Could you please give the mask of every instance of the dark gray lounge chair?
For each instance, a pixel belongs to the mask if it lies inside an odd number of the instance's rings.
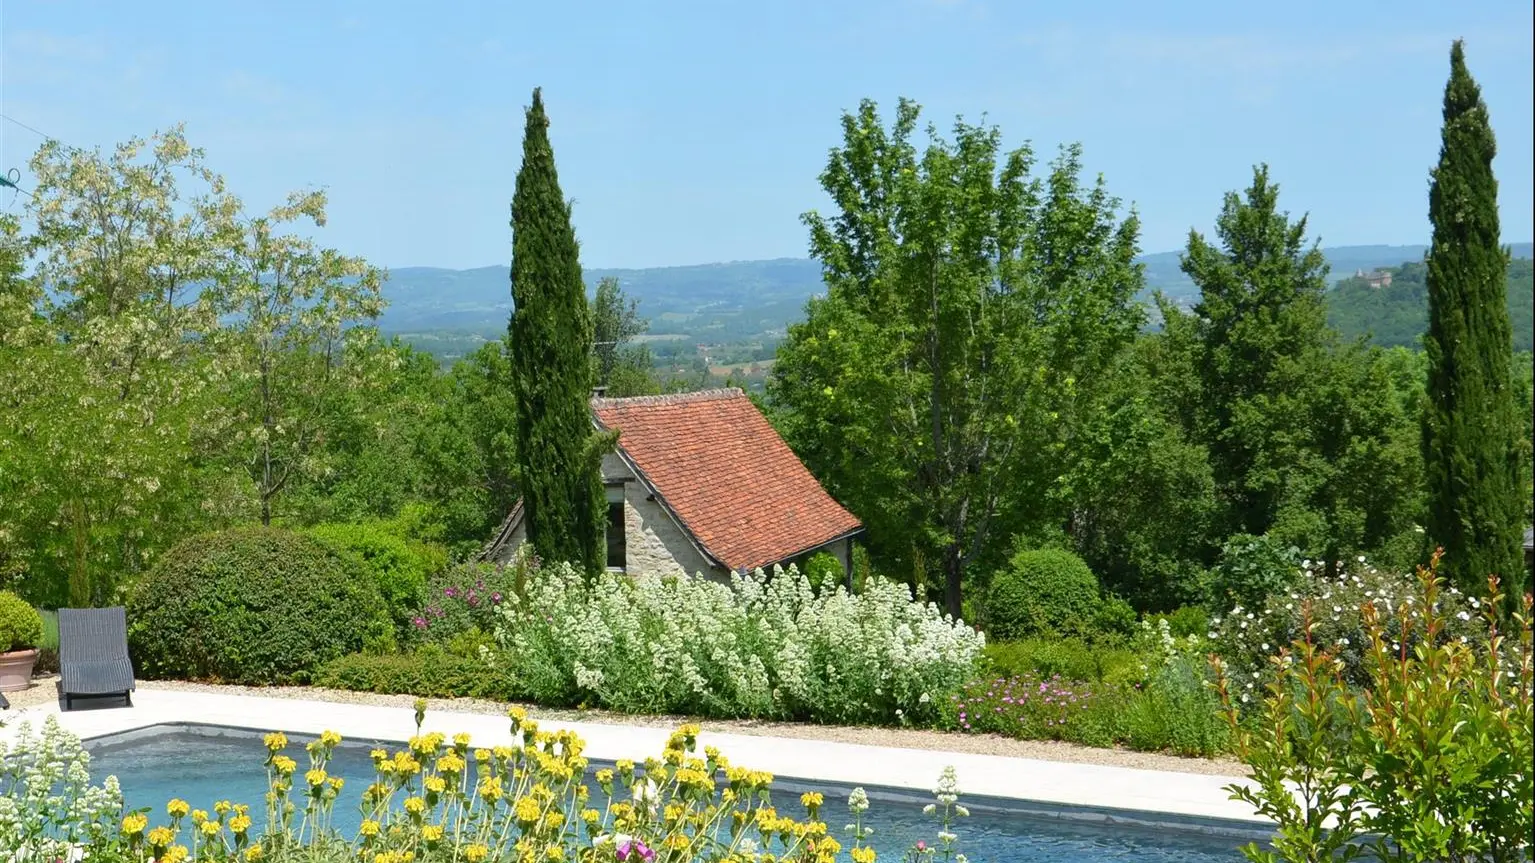
[[[60,674],[60,689],[66,710],[72,709],[74,698],[121,697],[131,707],[131,693],[135,688],[134,672],[128,655],[125,610],[121,607],[95,609],[60,609],[58,613]]]
[[[0,693],[0,709],[10,709],[10,704],[8,700],[3,693]]]

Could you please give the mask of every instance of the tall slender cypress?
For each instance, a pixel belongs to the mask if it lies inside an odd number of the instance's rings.
[[[546,561],[566,561],[588,572],[601,569],[606,510],[600,476],[600,453],[595,452],[596,435],[589,410],[593,326],[585,292],[570,207],[560,188],[540,89],[535,89],[526,117],[522,164],[517,177],[511,212],[513,239],[511,286],[514,308],[509,325],[512,376],[517,405],[517,463],[528,540],[537,554]]]
[[[1428,402],[1423,425],[1423,445],[1428,491],[1428,538],[1445,549],[1444,568],[1464,589],[1483,591],[1488,574],[1498,574],[1516,597],[1523,582],[1520,428],[1513,386],[1511,328],[1506,302],[1506,274],[1510,254],[1501,244],[1496,182],[1492,168],[1496,148],[1487,110],[1478,86],[1466,68],[1461,40],[1452,47],[1450,77],[1445,90],[1441,155],[1432,175],[1429,208],[1434,233],[1427,263],[1429,325],[1424,340],[1428,361]]]

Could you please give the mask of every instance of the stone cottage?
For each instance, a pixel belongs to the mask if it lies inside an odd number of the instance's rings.
[[[607,569],[639,573],[683,573],[727,581],[731,573],[802,563],[820,551],[832,553],[849,572],[853,539],[863,530],[859,521],[826,493],[741,389],[731,388],[675,395],[591,399],[594,425],[619,431],[617,450],[604,457],[602,471],[608,502]],[[481,554],[482,559],[506,562],[527,538],[520,501]]]

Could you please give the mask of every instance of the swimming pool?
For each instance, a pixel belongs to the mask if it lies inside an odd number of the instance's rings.
[[[1177,819],[1185,829],[1155,829],[1122,823],[1105,823],[1108,813],[1057,809],[998,798],[961,796],[972,814],[958,823],[959,847],[972,863],[1082,863],[1119,860],[1152,863],[1227,863],[1241,859],[1236,846],[1259,836],[1250,825],[1199,819]],[[220,798],[251,804],[253,812],[261,812],[266,784],[259,732],[215,726],[167,725],[87,741],[95,780],[114,774],[122,786],[127,810],[148,806],[158,813],[170,797],[184,798],[195,808],[209,809]],[[899,859],[918,839],[932,843],[939,828],[935,820],[921,812],[932,796],[924,792],[865,786],[872,805],[864,821],[876,831],[870,841],[884,859]],[[362,790],[375,775],[369,753],[378,741],[346,741],[336,751],[329,771],[348,780],[335,809],[335,827],[350,835],[361,821],[358,808]],[[820,791],[825,797],[822,819],[835,830],[851,821],[847,808],[848,787],[780,778],[774,782],[774,800],[786,808],[805,791]],[[307,743],[312,737],[288,735],[295,744]],[[602,792],[593,785],[592,800],[601,800]]]

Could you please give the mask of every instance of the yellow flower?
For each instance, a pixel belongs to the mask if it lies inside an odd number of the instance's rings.
[[[483,778],[479,784],[478,793],[481,798],[491,805],[497,802],[504,796],[504,791],[501,778],[496,776],[492,776]]]
[[[615,764],[619,774],[627,778],[633,774],[635,766],[633,760],[623,759],[619,759]]]
[[[286,748],[288,741],[285,735],[281,732],[275,732],[265,735],[263,739],[265,746],[270,753],[276,753]]]
[[[146,829],[147,825],[147,818],[142,814],[135,813],[125,817],[122,822],[122,832],[127,835],[132,836],[136,836]]]
[[[200,829],[203,836],[210,839],[218,835],[222,828],[218,821],[205,821],[200,825]]]
[[[468,846],[463,849],[464,859],[470,863],[480,863],[486,859],[489,855],[489,849],[486,845],[477,843]]]
[[[380,765],[386,761],[389,757],[388,752],[383,749],[375,748],[370,751],[370,758],[376,765]]]
[[[551,831],[560,829],[564,822],[564,817],[562,813],[558,811],[550,811],[544,816],[543,823],[544,828]]]
[[[854,863],[876,863],[877,856],[875,850],[870,847],[865,846],[853,849],[850,853],[851,859]]]
[[[208,819],[208,814],[205,810],[197,809],[191,812],[191,818],[195,826],[205,823]]]
[[[453,740],[455,748],[466,751],[470,745],[471,737],[468,733],[459,732],[453,736]]]
[[[527,719],[527,712],[523,707],[515,706],[508,709],[508,717],[512,720],[514,733],[517,726]]]
[[[150,845],[157,848],[163,848],[169,845],[175,839],[175,833],[167,827],[162,826],[155,828],[149,832],[146,838]]]
[[[581,820],[588,825],[594,825],[599,821],[601,816],[597,809],[587,808],[580,813]]]
[[[332,797],[339,795],[344,786],[345,780],[341,777],[331,777],[328,782],[328,788],[329,792]]]
[[[226,800],[222,800],[215,803],[214,808],[214,812],[221,816],[227,814],[231,811],[232,807],[231,803]]]
[[[801,801],[802,805],[809,809],[817,808],[823,804],[824,799],[822,794],[818,792],[808,792],[801,795]]]
[[[454,754],[448,754],[438,759],[435,766],[438,772],[451,775],[461,772],[465,767],[465,763],[461,758]]]
[[[518,799],[514,805],[514,817],[521,824],[532,824],[538,820],[541,812],[541,808],[536,800],[529,795]]]
[[[491,750],[481,748],[474,751],[474,758],[477,763],[482,765],[488,763],[491,759],[493,754]]]
[[[563,848],[559,845],[549,845],[545,852],[546,859],[552,863],[559,863],[565,859],[565,853]]]
[[[443,827],[436,825],[427,825],[421,828],[421,836],[424,841],[428,843],[435,843],[441,841],[444,832]]]
[[[359,828],[359,834],[368,838],[376,837],[379,833],[381,826],[379,822],[369,819],[362,822]]]
[[[610,787],[613,781],[614,773],[612,769],[599,769],[595,774],[596,782],[606,791],[610,793]]]
[[[189,811],[189,806],[184,800],[176,799],[172,799],[167,804],[166,810],[170,817],[179,819],[185,817]]]
[[[429,776],[424,781],[424,786],[429,793],[440,794],[444,792],[446,788],[446,781],[439,776]]]
[[[244,854],[245,860],[249,863],[255,863],[263,859],[264,853],[261,845],[256,845],[247,849]]]
[[[272,766],[280,776],[286,777],[291,775],[295,772],[297,764],[294,760],[285,756],[278,756],[272,759]]]
[[[328,747],[334,747],[338,745],[342,742],[342,737],[336,732],[330,730],[326,730],[321,733],[319,740],[322,744]]]
[[[236,815],[229,821],[230,831],[238,835],[246,833],[251,825],[252,821],[248,816],[242,813]]]
[[[420,817],[426,810],[426,805],[424,799],[417,797],[410,797],[405,800],[403,805],[406,812],[413,817]]]
[[[158,863],[183,863],[189,856],[187,847],[180,845],[172,845],[166,849],[164,853],[159,857]]]
[[[307,783],[312,787],[318,787],[325,784],[328,777],[326,772],[322,769],[316,768],[306,772],[305,777]]]

